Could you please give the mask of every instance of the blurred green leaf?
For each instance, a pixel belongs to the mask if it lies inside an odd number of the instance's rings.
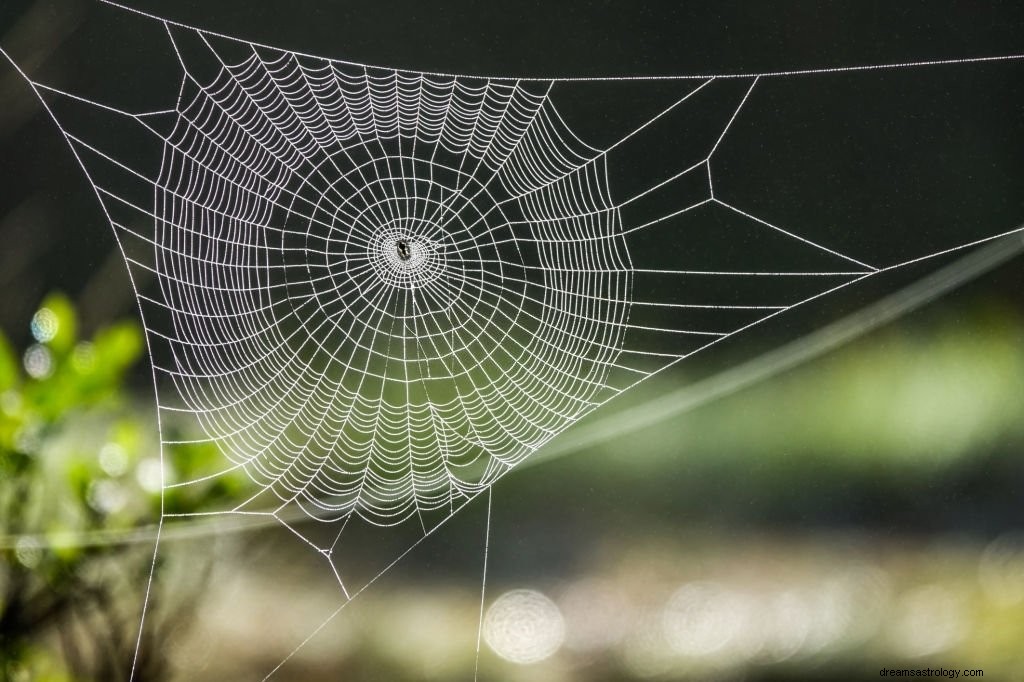
[[[138,325],[131,322],[117,323],[98,332],[93,341],[93,347],[98,371],[104,373],[118,372],[128,367],[138,360],[144,348],[142,333]]]
[[[6,391],[13,387],[17,384],[20,375],[18,358],[5,335],[0,330],[0,391]]]
[[[108,436],[110,441],[120,447],[125,452],[136,456],[143,444],[143,436],[141,428],[137,421],[127,418],[123,418],[114,423],[111,428]]]

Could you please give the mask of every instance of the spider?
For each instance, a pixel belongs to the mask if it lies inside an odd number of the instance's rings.
[[[403,261],[408,261],[411,256],[411,248],[408,240],[403,239],[396,242],[396,246],[397,256]]]

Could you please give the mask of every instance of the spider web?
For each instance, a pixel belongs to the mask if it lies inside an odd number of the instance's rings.
[[[198,489],[240,471],[252,482],[252,492],[203,515],[238,514],[271,517],[324,556],[346,603],[412,550],[415,543],[357,590],[346,581],[339,544],[350,526],[419,526],[422,541],[476,497],[490,491],[497,480],[584,416],[657,372],[794,307],[907,263],[871,264],[765,220],[715,195],[715,154],[762,78],[793,73],[661,79],[669,95],[624,134],[598,147],[580,139],[557,107],[559,89],[575,85],[571,79],[484,78],[377,68],[271,48],[160,20],[181,71],[172,109],[132,113],[25,78],[39,94],[89,177],[135,281],[152,278],[155,286],[136,290],[150,349],[159,413],[192,419],[199,436],[161,432],[161,445],[214,442],[223,456],[223,468],[190,479],[163,481],[164,491]],[[671,171],[654,177],[622,171],[628,157],[695,121]],[[682,233],[694,244],[727,243],[731,248],[665,250]],[[128,163],[139,147],[152,150],[150,167]],[[164,508],[161,520],[191,515]]]

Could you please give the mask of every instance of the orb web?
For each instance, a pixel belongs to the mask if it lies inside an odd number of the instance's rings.
[[[297,501],[324,520],[354,513],[376,524],[398,523],[419,512],[445,509],[481,490],[606,396],[605,379],[621,348],[629,304],[629,255],[603,170],[604,159],[574,139],[540,86],[347,69],[285,53],[267,60],[253,52],[244,62],[222,67],[213,81],[186,83],[156,184],[156,275],[172,320],[173,383],[184,403],[231,463],[283,502]]]
[[[329,618],[481,493],[487,496],[484,581],[490,536],[491,492],[496,481],[584,416],[658,372],[780,314],[858,282],[1024,229],[961,240],[941,250],[895,262],[876,261],[762,218],[717,185],[716,154],[760,83],[810,74],[936,66],[939,62],[771,73],[657,78],[486,78],[370,67],[268,47],[143,15],[158,23],[180,65],[181,79],[163,110],[130,111],[35,81],[18,69],[45,105],[94,188],[128,266],[149,344],[159,416],[173,415],[194,429],[161,426],[161,445],[214,444],[222,458],[218,469],[175,479],[165,474],[175,463],[161,460],[160,492],[192,491],[243,471],[253,488],[204,515],[251,514],[273,519],[326,557],[345,600]],[[415,520],[423,535],[373,577],[352,590],[339,563],[339,540],[353,518],[377,530]],[[580,99],[589,112],[606,102],[586,85],[658,87],[656,96],[614,93],[639,112],[600,142],[578,135],[560,103]],[[487,610],[481,592],[479,640],[507,641],[511,659],[533,660],[515,634],[535,625]],[[947,61],[951,64],[1017,60],[1010,56]],[[191,516],[165,507],[159,521]],[[550,641],[562,641],[561,620]]]

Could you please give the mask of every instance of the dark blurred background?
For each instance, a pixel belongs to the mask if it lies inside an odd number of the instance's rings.
[[[860,309],[959,258],[960,252],[820,300],[680,364],[594,414],[575,429],[584,435],[607,420],[688,400],[699,405],[636,431],[621,417],[622,434],[575,446],[572,431],[494,489],[480,679],[555,680],[709,679],[867,679],[884,667],[981,668],[994,679],[1020,678],[1024,632],[1024,303],[1020,257],[818,359],[714,401],[678,393]],[[151,382],[126,271],[103,214],[64,140],[17,72],[5,64],[0,69],[0,363],[2,472],[0,674],[8,679],[121,680],[133,655],[138,606],[149,569],[159,499],[152,485],[157,452]],[[191,25],[306,53],[384,66],[475,75],[586,76],[755,73],[1024,53],[1024,12],[1016,3],[668,3],[629,8],[607,2],[578,8],[546,3],[386,3],[331,5],[309,0],[262,2],[130,2],[131,6]],[[715,159],[716,194],[752,213],[874,265],[892,264],[1015,228],[1024,220],[1024,63],[995,63],[762,79]],[[162,547],[145,680],[261,679],[337,606],[336,584],[322,562],[282,528],[215,521],[175,525]],[[379,580],[292,658],[277,679],[401,680],[473,678],[485,507],[479,500]],[[173,107],[176,62],[152,23],[97,2],[7,1],[0,9],[0,44],[34,80],[128,108]],[[595,139],[616,119],[614,98],[603,109],[579,107],[572,120],[583,139]],[[570,112],[577,90],[559,84],[551,95]],[[216,451],[177,453],[200,470]],[[366,539],[367,567],[397,547],[375,547]],[[197,511],[231,489],[179,503]],[[676,173],[671,159],[634,159],[648,173],[657,162]],[[670,246],[699,254],[704,242]]]

